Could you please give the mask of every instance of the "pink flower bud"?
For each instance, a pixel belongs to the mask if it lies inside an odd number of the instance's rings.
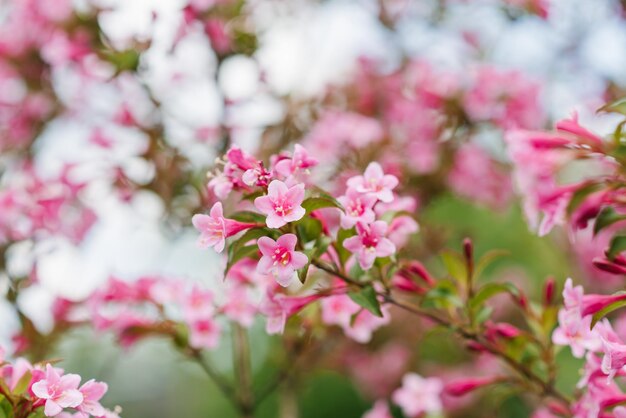
[[[470,378],[451,382],[445,385],[444,392],[448,395],[457,397],[465,395],[474,390],[482,387],[496,383],[502,379],[501,377],[483,377],[481,378]]]
[[[582,299],[582,316],[592,315],[603,309],[612,303],[626,299],[626,292],[621,294],[610,295],[606,295],[594,294],[584,295]]]
[[[550,277],[549,277],[546,282],[544,286],[544,305],[550,305],[553,303],[555,294],[555,282],[554,278]]]
[[[603,271],[613,274],[626,275],[626,267],[620,265],[616,263],[612,262],[605,258],[596,257],[592,260],[592,264],[597,268]]]
[[[463,249],[466,260],[470,261],[471,260],[473,259],[473,244],[470,238],[465,238],[463,242]]]

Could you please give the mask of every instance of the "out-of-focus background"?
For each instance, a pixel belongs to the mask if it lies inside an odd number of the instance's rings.
[[[236,54],[219,52],[219,36],[189,17],[189,6],[205,11],[228,0],[75,0],[71,7],[89,17],[98,8],[97,23],[106,38],[105,45],[119,52],[111,61],[118,69],[128,64],[134,71],[111,76],[111,69],[87,58],[79,65],[67,57],[73,47],[57,33],[50,33],[41,55],[53,68],[47,81],[64,111],[49,111],[46,122],[28,135],[34,171],[43,178],[58,177],[69,164],[77,181],[88,183],[79,200],[93,213],[93,222],[80,239],[54,234],[34,239],[12,239],[7,258],[7,270],[11,276],[30,275],[36,262],[37,285],[22,291],[18,304],[42,334],[52,328],[51,305],[57,297],[79,301],[112,276],[127,280],[153,275],[200,281],[219,292],[223,262],[212,251],[198,250],[187,207],[203,207],[196,195],[186,193],[174,174],[162,184],[153,180],[168,170],[145,157],[153,136],[168,138],[163,158],[182,158],[196,185],[206,183],[204,175],[220,152],[220,133],[227,127],[230,142],[252,152],[266,140],[268,128],[282,123],[309,102],[321,109],[331,86],[354,85],[358,92],[369,87],[357,81],[365,62],[373,62],[381,74],[392,73],[410,61],[429,63],[437,80],[454,73],[457,80],[485,65],[503,71],[517,71],[537,86],[538,113],[533,116],[529,128],[543,128],[577,110],[580,118],[600,131],[611,122],[592,114],[610,96],[617,96],[626,88],[626,18],[623,4],[616,0],[387,0],[254,0],[243,2],[235,13],[218,23],[238,30]],[[196,365],[183,360],[165,341],[146,341],[126,350],[118,348],[110,336],[82,328],[64,337],[50,355],[66,359],[62,367],[109,382],[106,404],[123,406],[125,418],[235,417],[232,408]],[[507,277],[518,283],[539,283],[549,274],[561,281],[570,275],[603,287],[605,278],[572,261],[573,252],[596,251],[583,245],[570,249],[563,232],[540,238],[530,231],[518,201],[494,206],[474,202],[471,197],[446,191],[437,195],[420,208],[419,223],[428,227],[422,239],[457,245],[463,236],[473,236],[479,254],[491,248],[508,249],[512,255],[489,269],[490,277]],[[329,355],[294,388],[301,417],[358,417],[373,401],[340,357]],[[11,26],[22,0],[4,0],[0,5],[0,52],[38,30],[36,22]],[[1,63],[0,121],[12,120],[11,105],[18,102],[29,87],[18,83],[20,68],[13,79],[9,63]],[[252,328],[253,366],[258,376],[271,373],[270,360],[276,351],[276,337],[266,336],[261,321]],[[449,342],[432,334],[414,353],[422,363],[459,361]],[[506,164],[501,130],[487,125],[474,133],[474,139],[497,161]],[[19,321],[9,303],[0,302],[0,345],[12,347]],[[518,398],[507,398],[492,412],[500,417],[526,417],[529,412]],[[211,356],[215,364],[226,374],[233,366],[227,337]],[[276,394],[261,406],[258,416],[277,417],[281,394]],[[11,153],[20,146],[3,146],[3,170],[13,170]],[[133,184],[132,199],[119,198],[124,183]],[[313,123],[300,125],[293,136],[306,136]],[[574,380],[576,367],[565,367],[564,379]],[[566,353],[562,364],[573,364]],[[9,131],[0,130],[6,144]],[[511,193],[510,183],[501,193]]]

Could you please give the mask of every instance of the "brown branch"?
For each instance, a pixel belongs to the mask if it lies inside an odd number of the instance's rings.
[[[383,294],[377,293],[386,302],[415,315],[425,318],[450,329],[462,338],[468,341],[476,342],[488,352],[502,360],[518,373],[534,384],[539,388],[539,395],[543,397],[551,397],[558,400],[569,407],[571,400],[570,398],[556,389],[552,379],[546,381],[529,368],[515,360],[515,359],[491,343],[475,333],[464,328],[454,323],[450,320],[435,313],[403,302],[396,299],[391,295],[387,293]],[[312,264],[318,268],[334,276],[351,285],[361,288],[368,284],[359,281],[340,272],[335,270],[318,260],[314,260]]]

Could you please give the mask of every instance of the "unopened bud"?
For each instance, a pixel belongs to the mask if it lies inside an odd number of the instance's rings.
[[[555,281],[553,277],[549,277],[546,281],[544,286],[544,290],[543,294],[544,298],[544,305],[546,306],[550,305],[554,302],[555,292],[555,288],[556,286]]]

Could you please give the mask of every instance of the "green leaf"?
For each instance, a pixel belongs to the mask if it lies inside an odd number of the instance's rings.
[[[607,104],[601,107],[597,112],[619,113],[623,115],[626,115],[626,98],[623,98]]]
[[[373,314],[379,317],[383,316],[377,296],[375,291],[372,286],[368,286],[363,288],[356,292],[351,292],[347,295],[356,303],[369,311]]]
[[[425,294],[422,306],[424,307],[445,308],[453,306],[456,307],[461,307],[464,305],[462,300],[459,298],[457,289],[454,283],[449,280],[440,280],[435,287]]]
[[[483,306],[478,312],[475,316],[474,319],[475,323],[480,324],[484,323],[486,321],[490,318],[493,311],[493,307],[487,306]]]
[[[602,187],[601,184],[593,182],[589,182],[585,185],[580,187],[573,193],[572,197],[569,202],[567,208],[567,214],[570,215],[580,206],[589,195],[597,191]]]
[[[626,307],[626,300],[618,300],[608,305],[601,310],[597,312],[593,315],[591,324],[590,329],[593,329],[597,322],[599,321],[610,313],[616,310],[621,308]],[[624,291],[614,293],[614,295],[621,295],[626,294]]]
[[[240,237],[230,244],[229,251],[235,251],[244,246],[249,242],[257,239],[261,237],[266,236],[273,237],[274,233],[273,231],[267,228],[253,228],[248,230]]]
[[[299,239],[301,243],[306,243],[317,239],[321,236],[322,232],[322,224],[320,220],[310,217],[304,217],[297,225],[297,230]]]
[[[470,302],[470,308],[474,309],[481,305],[486,301],[496,295],[503,293],[508,293],[515,297],[519,296],[519,291],[513,284],[509,283],[488,283],[481,287],[476,293]]]
[[[1,395],[0,396],[0,418],[12,418],[13,416],[13,409],[10,402],[9,401],[5,396]]]
[[[626,250],[626,235],[615,235],[611,240],[607,253],[607,257],[612,260],[621,252]]]
[[[107,51],[103,53],[104,59],[114,65],[118,73],[124,71],[136,71],[139,65],[140,59],[140,52],[133,49],[122,51]]]
[[[441,254],[442,259],[445,266],[450,276],[462,282],[466,282],[468,273],[465,259],[460,253],[450,250],[444,250]]]
[[[594,226],[594,235],[601,231],[603,229],[615,223],[626,219],[626,215],[621,215],[617,213],[613,207],[607,206],[602,209],[596,218]]]
[[[265,225],[266,216],[255,212],[249,211],[240,211],[236,212],[229,216],[229,218],[240,222],[257,223],[263,225]]]
[[[493,263],[498,258],[510,255],[510,252],[505,250],[492,250],[485,253],[477,262],[474,269],[474,276],[479,277],[487,267]]]
[[[254,256],[258,251],[258,244],[251,244],[253,245],[244,246],[235,250],[230,253],[227,265],[225,271],[224,275],[226,276],[229,271],[232,267],[236,263],[244,258]]]
[[[304,284],[306,281],[307,276],[310,265],[310,262],[308,262],[304,267],[298,270],[297,271],[298,278],[300,281],[300,282]]]
[[[27,389],[32,378],[32,375],[30,371],[27,371],[19,380],[16,385],[12,393],[16,395],[22,395]]]
[[[264,195],[264,193],[262,190],[258,190],[253,192],[245,194],[242,196],[242,200],[254,201],[256,198]]]
[[[336,242],[334,244],[335,250],[337,251],[342,267],[351,256],[351,252],[344,248],[343,244],[346,239],[357,234],[355,228],[348,229],[350,230],[339,229]]]
[[[341,205],[334,198],[324,197],[312,197],[304,200],[302,206],[306,211],[307,215],[316,210],[319,209],[331,207],[342,209]]]

